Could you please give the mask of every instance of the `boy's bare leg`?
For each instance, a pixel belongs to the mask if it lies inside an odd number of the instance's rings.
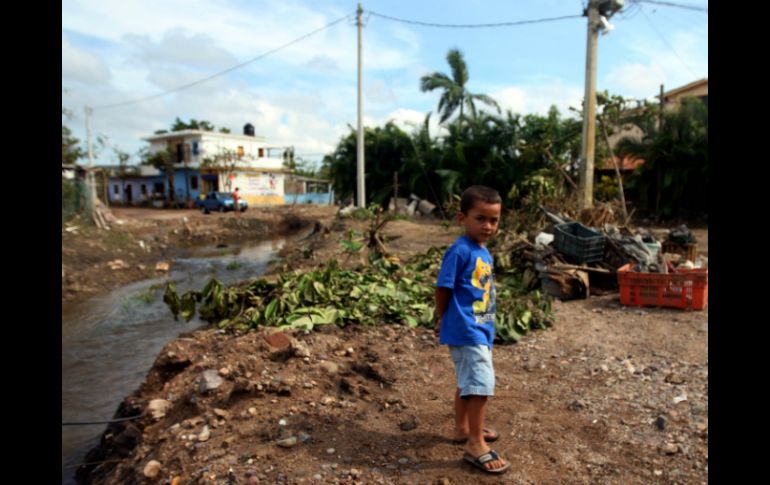
[[[459,440],[468,438],[469,434],[468,412],[467,407],[468,400],[461,399],[460,394],[461,389],[457,387],[454,401],[455,415],[455,434],[454,439]]]
[[[484,441],[483,432],[483,427],[485,411],[487,400],[487,396],[472,396],[467,401],[467,415],[469,430],[468,441],[463,449],[474,457],[478,457],[490,451],[490,449]],[[496,469],[505,466],[506,462],[502,458],[485,463],[486,469]]]
[[[455,439],[463,439],[469,436],[468,412],[467,407],[468,400],[461,399],[460,394],[461,389],[457,387],[454,401],[456,426],[455,433]]]

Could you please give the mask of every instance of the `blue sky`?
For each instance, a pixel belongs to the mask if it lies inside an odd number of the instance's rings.
[[[109,145],[134,154],[147,143],[140,138],[169,127],[175,117],[204,119],[240,134],[247,121],[271,144],[292,145],[305,160],[319,161],[356,122],[356,1],[244,0],[170,0],[162,1],[64,0],[62,4],[62,105],[76,112],[74,118],[63,120],[81,140],[85,139],[83,105],[100,106],[151,96],[206,77],[253,58],[350,14],[349,18],[270,56],[197,86],[141,103],[93,111],[92,132],[107,137]],[[391,119],[408,131],[438,105],[439,93],[420,93],[419,77],[434,71],[449,72],[445,54],[452,48],[462,49],[469,69],[469,91],[492,95],[503,108],[519,113],[544,113],[554,104],[566,115],[568,107],[580,105],[584,88],[586,37],[585,17],[531,25],[492,28],[450,29],[405,24],[375,16],[369,12],[423,22],[453,24],[510,22],[581,14],[585,0],[415,1],[363,0],[364,16],[364,117],[366,126],[381,125]],[[628,0],[625,9],[610,20],[616,29],[599,37],[597,89],[632,98],[653,98],[663,83],[667,90],[708,76],[708,13]],[[116,163],[109,147],[98,156],[97,163]],[[670,0],[679,4],[708,7],[704,0]],[[441,133],[433,116],[432,133]]]

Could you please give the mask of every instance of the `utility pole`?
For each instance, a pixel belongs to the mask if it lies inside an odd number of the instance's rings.
[[[84,109],[85,113],[85,117],[87,137],[88,171],[87,172],[86,180],[87,186],[87,204],[90,216],[95,219],[94,213],[95,211],[95,199],[96,201],[95,187],[93,173],[93,154],[91,137],[90,118],[93,110],[89,107],[85,105]]]
[[[614,28],[607,20],[624,6],[624,0],[589,0],[587,10],[587,44],[585,90],[583,112],[583,125],[579,188],[579,204],[580,210],[593,207],[593,188],[596,121],[596,79],[598,32],[602,28],[605,34]]]
[[[363,11],[360,2],[357,8],[357,35],[358,41],[357,45],[358,67],[357,117],[357,207],[365,207],[365,203],[364,160],[364,136],[362,124],[363,109],[362,88],[362,15]]]
[[[599,14],[598,9],[598,0],[589,0],[588,7],[588,17],[585,89],[583,111],[583,123],[579,187],[579,206],[581,210],[592,207],[593,203],[593,184],[594,170],[596,106],[596,73]]]

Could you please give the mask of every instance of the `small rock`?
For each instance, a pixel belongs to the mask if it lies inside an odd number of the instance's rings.
[[[675,454],[679,451],[679,447],[677,444],[673,443],[667,443],[660,449],[667,454],[671,455]]]
[[[406,458],[402,458],[398,460],[398,463],[402,465],[405,465],[409,463],[409,460]]]
[[[333,448],[329,448],[326,450],[327,454],[331,454],[330,455],[335,453],[335,449]]]
[[[230,374],[230,370],[228,368],[224,367],[219,370],[219,375],[223,377],[225,377],[229,375]]]
[[[586,403],[581,400],[574,400],[568,404],[567,408],[572,411],[579,411],[585,408],[586,408]]]
[[[146,265],[142,264],[137,264],[137,269],[141,271],[145,271],[146,269]]]
[[[660,470],[654,470],[654,472],[653,472],[655,476],[662,476],[663,472]]]
[[[295,356],[302,358],[309,358],[311,355],[309,348],[303,343],[295,339],[293,339],[291,345]]]
[[[326,372],[331,375],[333,375],[337,374],[339,370],[339,366],[335,362],[324,361],[319,364],[322,369]]]
[[[323,478],[321,474],[316,474],[312,477],[316,480],[320,480],[319,481]]]
[[[289,448],[294,446],[297,444],[298,440],[296,436],[291,436],[291,437],[277,441],[276,443],[277,445],[285,448]]]
[[[329,405],[334,404],[336,400],[334,397],[328,396],[324,396],[320,402],[324,405]]]
[[[664,430],[666,425],[666,419],[662,416],[658,416],[655,422],[656,427],[660,430]]]
[[[304,432],[299,432],[298,435],[299,440],[303,443],[305,443],[311,439],[311,436],[308,434]]]
[[[353,354],[354,353],[354,349],[352,347],[348,347],[345,352],[348,356]]]
[[[408,420],[404,422],[400,423],[400,429],[403,431],[409,431],[415,429],[417,426],[416,418],[414,417],[413,417]]]
[[[281,332],[276,332],[269,335],[264,336],[265,341],[272,347],[277,348],[285,348],[291,346],[291,340],[285,333]]]
[[[198,436],[198,440],[202,442],[208,441],[210,437],[210,431],[208,425],[205,425],[202,430],[200,434]]]
[[[256,416],[257,414],[257,409],[255,407],[251,407],[248,409],[248,413],[253,416]]]
[[[205,371],[201,374],[200,381],[200,392],[203,393],[218,388],[223,382],[222,378],[221,378],[216,370],[210,369]]]
[[[231,413],[225,410],[217,408],[215,408],[214,411],[215,415],[223,419],[229,419],[231,415]]]
[[[667,382],[673,384],[678,385],[682,384],[686,382],[684,377],[682,375],[673,373],[669,373],[665,378],[665,382]]]
[[[676,404],[687,400],[687,397],[684,393],[683,395],[677,396],[673,398],[673,403]]]
[[[153,479],[159,475],[161,469],[161,465],[158,461],[152,460],[146,464],[144,468],[143,473],[145,477]]]
[[[150,402],[147,408],[147,412],[154,418],[152,419],[158,420],[165,416],[167,411],[171,408],[172,404],[168,401],[163,399],[155,399]]]
[[[170,268],[170,267],[169,263],[165,262],[158,262],[157,264],[156,262],[155,270],[159,272],[168,272]]]
[[[354,479],[358,478],[361,474],[361,471],[357,469],[353,468],[351,469],[350,469],[349,473]]]
[[[128,264],[124,262],[124,261],[120,259],[116,259],[107,263],[108,266],[113,270],[117,270],[124,269],[128,268]]]
[[[447,478],[440,478],[435,481],[435,485],[450,485],[451,483],[449,479]]]

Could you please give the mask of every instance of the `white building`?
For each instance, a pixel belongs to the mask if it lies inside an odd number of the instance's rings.
[[[200,193],[217,190],[231,192],[238,186],[240,195],[252,206],[284,204],[284,175],[289,172],[283,167],[284,153],[288,147],[267,144],[263,137],[254,136],[254,127],[250,124],[246,124],[243,135],[197,130],[186,130],[154,135],[142,139],[150,143],[150,151],[154,153],[169,148],[177,154],[177,168],[187,168],[199,173],[201,180]],[[216,159],[226,153],[232,154],[233,163],[228,163]]]

